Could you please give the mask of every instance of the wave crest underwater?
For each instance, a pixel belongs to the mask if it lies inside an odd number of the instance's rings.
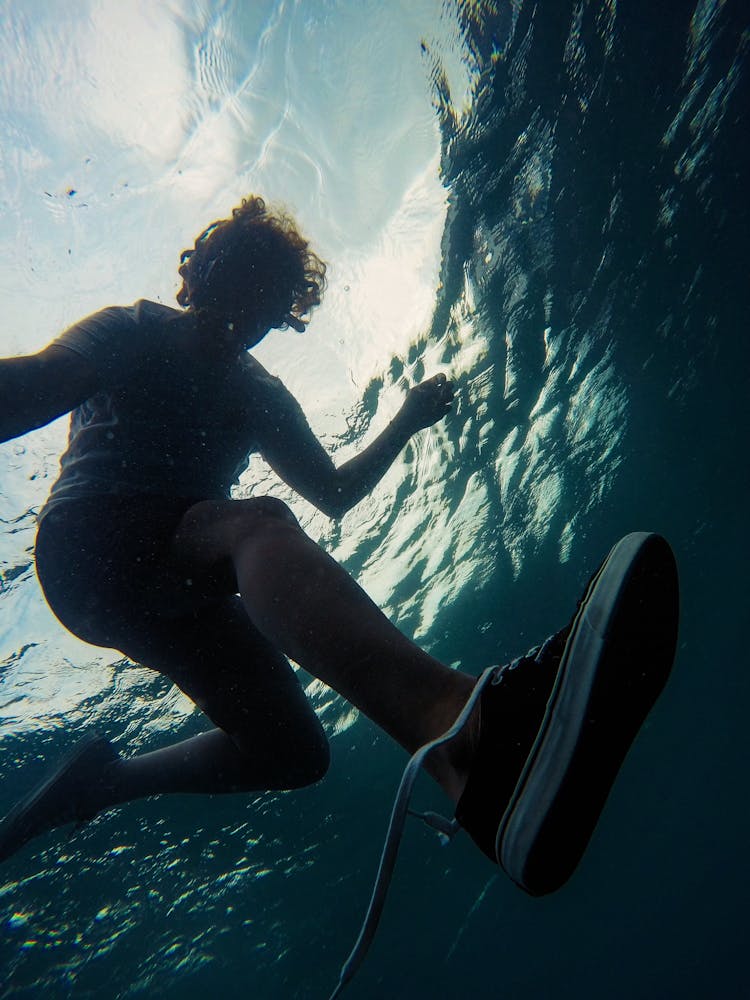
[[[408,386],[441,369],[460,386],[455,414],[414,441],[372,495],[335,524],[296,499],[254,459],[238,494],[272,493],[289,501],[308,532],[346,566],[401,628],[441,659],[473,672],[516,655],[567,620],[580,585],[615,537],[636,527],[663,532],[678,552],[684,589],[684,621],[675,678],[628,760],[583,866],[566,890],[543,902],[527,899],[495,875],[464,837],[442,852],[422,826],[408,830],[382,930],[351,996],[477,997],[735,995],[744,979],[740,883],[748,824],[734,800],[746,744],[747,673],[740,672],[744,533],[739,517],[748,477],[734,442],[747,426],[748,18],[740,2],[677,2],[644,12],[622,4],[429,2],[339,3],[9,5],[3,25],[2,115],[5,227],[0,245],[5,313],[1,354],[30,353],[94,308],[147,296],[173,301],[179,252],[204,225],[252,190],[289,206],[330,266],[330,290],[307,336],[273,338],[256,353],[294,392],[335,461],[344,460],[391,418]],[[322,786],[290,794],[148,800],[101,816],[71,840],[52,835],[5,865],[0,886],[2,996],[197,996],[210,990],[286,999],[327,995],[365,905],[402,754],[340,699],[314,681],[308,691],[333,742],[334,766]],[[165,680],[67,636],[46,608],[33,573],[34,518],[54,478],[66,427],[61,422],[0,449],[0,676],[2,812],[75,740],[97,728],[130,754],[202,730],[206,722]],[[440,799],[425,781],[421,807],[437,807]]]

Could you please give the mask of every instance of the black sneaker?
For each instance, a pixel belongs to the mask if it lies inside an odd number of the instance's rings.
[[[513,881],[532,895],[544,895],[558,889],[573,873],[588,843],[624,757],[667,680],[674,659],[678,619],[678,581],[674,557],[667,542],[658,534],[632,533],[619,541],[591,580],[568,627],[539,648],[508,667],[497,668],[480,696],[480,740],[467,784],[456,810],[456,819],[491,860],[502,865]]]

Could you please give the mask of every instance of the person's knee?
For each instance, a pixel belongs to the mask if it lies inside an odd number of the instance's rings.
[[[314,784],[324,778],[330,766],[330,748],[327,740],[323,738],[314,744],[308,744],[296,754],[289,768],[289,788],[299,788]]]
[[[271,523],[280,522],[298,526],[298,521],[287,504],[283,501],[277,498],[269,496],[263,496],[245,500],[235,501],[240,507],[244,516],[254,522],[267,520]]]
[[[290,739],[262,749],[258,747],[256,738],[249,741],[235,735],[233,740],[247,762],[247,790],[258,790],[260,773],[260,784],[269,789],[288,790],[305,787],[317,783],[326,775],[330,765],[330,750],[328,742],[321,728],[321,732],[298,740]]]
[[[234,501],[237,505],[231,515],[233,535],[236,543],[251,539],[263,538],[280,530],[296,529],[301,530],[298,521],[286,503],[274,497],[260,497],[242,501]]]
[[[273,497],[258,497],[244,500],[201,501],[187,511],[175,532],[172,549],[176,565],[182,570],[189,568],[196,572],[214,572],[235,556],[239,547],[250,541],[265,540],[281,532],[302,531],[292,511],[283,501]]]

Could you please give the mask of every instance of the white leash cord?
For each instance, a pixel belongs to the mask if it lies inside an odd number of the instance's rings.
[[[328,1000],[337,1000],[344,988],[353,978],[364,959],[374,938],[383,909],[390,884],[408,812],[409,803],[420,767],[429,752],[452,739],[462,731],[484,688],[497,667],[491,665],[482,673],[469,698],[451,727],[446,733],[421,747],[410,759],[403,773],[393,806],[380,862],[368,908],[357,940],[341,971],[338,985]],[[457,822],[437,817],[435,822],[425,820],[446,836],[450,836],[460,828]]]

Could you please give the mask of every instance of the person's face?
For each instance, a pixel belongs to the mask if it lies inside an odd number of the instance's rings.
[[[305,331],[305,323],[285,312],[281,313],[278,307],[271,309],[259,302],[244,305],[227,311],[222,317],[221,325],[226,331],[229,339],[242,350],[248,350],[260,343],[270,330],[278,328],[286,323],[301,334]]]
[[[288,311],[292,303],[283,292],[274,287],[273,272],[261,274],[255,269],[249,268],[253,276],[248,283],[248,263],[245,257],[235,260],[224,258],[214,272],[214,265],[210,264],[205,275],[209,278],[209,293],[212,303],[205,306],[213,315],[213,325],[219,327],[220,333],[227,346],[247,350],[259,344],[270,330],[286,324],[301,333],[305,331],[305,323],[290,315]]]

